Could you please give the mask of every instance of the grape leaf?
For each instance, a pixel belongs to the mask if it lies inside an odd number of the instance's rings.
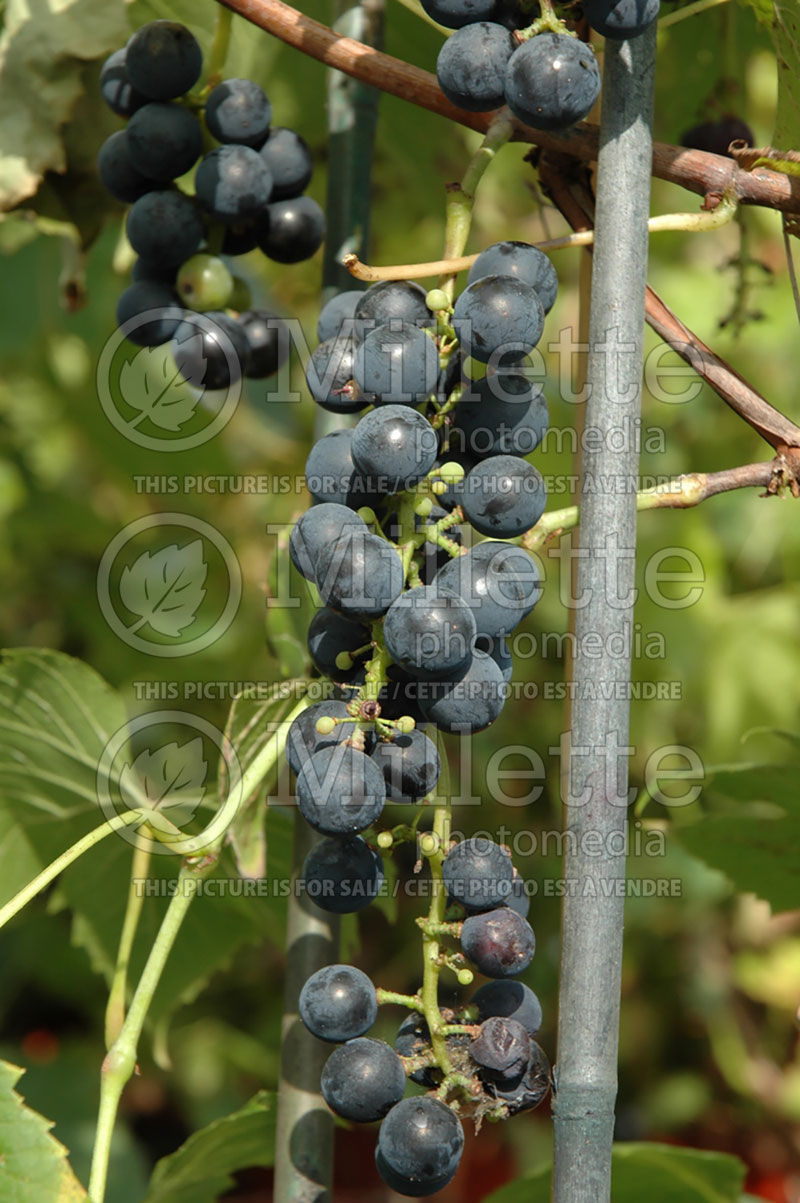
[[[226,724],[225,735],[236,752],[242,773],[246,772],[268,739],[278,736],[282,743],[286,733],[280,731],[280,726],[295,707],[300,697],[303,681],[287,681],[277,687],[275,696],[265,699],[256,699],[240,696],[233,700]],[[265,878],[267,869],[266,798],[272,783],[267,779],[248,798],[244,798],[228,831],[228,836],[241,877],[253,879]],[[229,788],[227,767],[221,759],[218,788],[220,804],[227,796]],[[283,764],[279,756],[278,769]]]
[[[123,6],[95,0],[8,0],[4,13],[5,22],[0,41],[0,207],[6,210],[34,195],[46,171],[63,172],[67,165],[62,132],[83,92],[81,75],[86,61],[101,58],[125,42],[128,32]]]
[[[739,1203],[746,1168],[739,1159],[729,1155],[657,1143],[638,1142],[614,1145],[612,1152],[612,1180],[611,1203],[641,1203],[642,1198],[651,1203]],[[536,1174],[510,1184],[493,1193],[485,1199],[483,1203],[550,1203],[552,1171],[549,1165]]]
[[[800,871],[800,801],[797,794],[798,766],[765,764],[740,766],[716,771],[705,790],[705,798],[727,805],[724,813],[705,815],[695,824],[675,829],[675,836],[693,856],[725,874],[739,892],[751,892],[766,900],[774,911],[794,910],[797,905],[797,882]],[[763,803],[771,804],[771,813],[765,812]],[[737,804],[736,809],[730,809],[730,803]],[[751,804],[762,804],[757,810]]]
[[[174,742],[155,749],[143,749],[132,763],[124,764],[120,773],[120,792],[127,808],[135,808],[143,793],[152,806],[168,813],[175,826],[182,827],[195,813],[206,793],[205,784],[208,772],[208,764],[203,755],[203,740],[199,736],[180,745]],[[173,812],[180,811],[179,817]]]
[[[119,390],[124,401],[140,415],[131,421],[130,426],[138,425],[144,415],[159,429],[176,433],[195,415],[200,397],[191,391],[190,385],[201,388],[205,369],[205,362],[201,354],[189,358],[192,364],[198,366],[199,375],[188,380],[176,367],[169,353],[162,347],[150,348],[144,347],[133,358],[122,365],[119,378]],[[198,335],[187,341],[187,346],[197,339],[202,344],[202,338]]]
[[[252,1098],[244,1107],[196,1132],[174,1153],[161,1159],[156,1165],[144,1203],[215,1203],[233,1184],[232,1173],[253,1166],[271,1166],[274,1160],[274,1096],[263,1090]]]
[[[181,547],[174,543],[153,553],[143,551],[133,564],[123,569],[119,584],[120,597],[126,607],[161,635],[177,637],[193,622],[206,594],[204,586],[208,570],[203,554],[203,540],[197,539]],[[134,625],[136,630],[143,625],[141,621]]]
[[[78,1203],[89,1198],[67,1162],[67,1150],[51,1134],[52,1123],[27,1107],[14,1087],[25,1070],[5,1061],[0,1061],[0,1198],[16,1203]]]
[[[0,904],[8,900],[37,872],[103,819],[96,793],[98,764],[107,741],[128,721],[121,698],[90,667],[59,652],[43,649],[15,649],[4,652],[0,667]],[[223,856],[211,880],[220,884],[197,899],[190,909],[161,978],[150,1013],[154,1021],[196,997],[211,975],[226,965],[242,943],[275,936],[282,928],[286,904],[280,890],[290,871],[290,819],[277,813],[270,820],[271,859],[277,886],[244,898],[226,885],[239,877],[229,858]],[[89,852],[59,878],[58,897],[73,914],[73,939],[89,953],[94,970],[111,979],[124,913],[133,849],[123,838],[111,836]],[[173,856],[154,856],[148,878],[140,884],[146,897],[131,961],[130,980],[136,982],[165,911],[180,862]],[[122,747],[118,756],[132,760],[131,753]]]

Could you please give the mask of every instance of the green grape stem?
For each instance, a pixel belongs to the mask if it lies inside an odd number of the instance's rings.
[[[383,989],[378,987],[376,990],[377,1001],[379,1005],[398,1005],[403,1006],[409,1009],[421,1012],[424,1008],[419,994],[415,995],[409,995]]]
[[[481,178],[501,147],[510,139],[512,132],[512,123],[507,109],[503,109],[492,122],[471,161],[460,183],[450,187],[446,207],[446,221],[443,259],[454,259],[462,256],[470,233],[475,194]],[[452,304],[454,294],[455,274],[446,274],[440,279],[439,286]]]

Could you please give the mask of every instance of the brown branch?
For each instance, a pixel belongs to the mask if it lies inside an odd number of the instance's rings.
[[[714,352],[680,320],[649,285],[646,291],[646,320],[651,327],[722,399],[728,406],[750,425],[780,454],[800,447],[800,428],[771,404],[723,359]],[[547,154],[540,156],[538,167],[541,184],[572,228],[576,230],[592,228],[594,201],[586,169],[568,156]]]
[[[735,412],[747,422],[778,452],[787,448],[800,448],[800,428],[765,399],[737,372],[712,350],[680,320],[652,288],[648,286],[646,297],[646,318],[649,325],[677,354],[681,356],[722,399]]]
[[[484,134],[493,120],[494,113],[471,114],[450,104],[441,91],[434,75],[337,33],[278,0],[218,0],[228,8],[302,52],[361,81]],[[653,150],[653,174],[703,196],[731,190],[740,203],[761,205],[793,214],[800,214],[800,178],[761,168],[746,173],[730,158],[655,142]],[[533,130],[519,122],[514,122],[513,141],[530,143],[589,162],[597,158],[598,127],[582,123],[564,135]]]
[[[663,484],[637,493],[636,506],[638,511],[667,508],[691,508],[716,495],[741,488],[760,487],[766,491],[760,496],[775,496],[788,488],[794,498],[800,497],[800,456],[778,454],[772,461],[749,464],[713,473],[692,473],[679,476]],[[520,539],[520,545],[528,551],[536,551],[554,539],[560,537],[580,524],[580,506],[571,506],[563,509],[546,511],[537,524]]]

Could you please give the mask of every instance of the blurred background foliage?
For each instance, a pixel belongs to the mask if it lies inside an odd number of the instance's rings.
[[[300,475],[314,434],[314,404],[281,401],[255,382],[222,434],[194,451],[167,453],[140,448],[115,431],[99,406],[94,374],[125,280],[120,211],[101,201],[91,165],[100,142],[117,123],[96,100],[98,62],[82,63],[70,122],[62,132],[69,170],[49,173],[38,196],[1,221],[0,417],[0,633],[3,645],[55,647],[85,660],[122,693],[132,714],[152,708],[140,683],[177,684],[180,708],[185,684],[278,680],[281,672],[265,641],[265,587],[276,542],[264,526],[291,522],[308,503],[305,494],[184,493],[182,478]],[[694,510],[652,512],[641,517],[634,679],[672,685],[673,696],[633,701],[631,772],[640,797],[632,818],[631,877],[676,879],[678,898],[631,898],[627,907],[618,1135],[735,1152],[747,1161],[749,1192],[782,1203],[800,1198],[800,1080],[796,1020],[800,988],[800,922],[795,912],[779,913],[688,852],[675,834],[707,812],[732,817],[738,804],[711,790],[690,807],[664,807],[646,797],[645,767],[654,750],[677,744],[692,749],[708,771],[739,762],[792,764],[797,749],[772,729],[798,730],[800,658],[800,528],[792,499],[762,499],[752,490],[721,496]],[[115,1203],[141,1201],[151,1161],[175,1148],[190,1131],[234,1109],[277,1076],[283,947],[279,907],[235,934],[204,994],[176,1014],[170,1030],[152,1030],[160,1065],[145,1046],[139,1074],[126,1092],[109,1193]],[[525,978],[541,997],[546,1015],[541,1044],[555,1054],[559,903],[543,884],[559,876],[558,860],[539,851],[542,833],[559,828],[559,759],[550,752],[569,722],[563,700],[541,696],[564,679],[565,659],[556,636],[569,630],[569,613],[559,593],[568,565],[553,546],[544,558],[548,582],[542,601],[525,623],[514,678],[539,688],[509,704],[494,728],[472,740],[473,783],[482,805],[455,811],[455,826],[530,833],[517,844],[517,866],[540,890],[531,907],[539,954]],[[56,893],[2,934],[2,1054],[28,1069],[19,1089],[56,1127],[84,1181],[93,1134],[105,987]],[[778,407],[797,420],[797,326],[777,213],[749,209],[717,234],[658,234],[651,241],[650,282],[682,319]],[[231,542],[242,568],[244,593],[236,620],[221,640],[186,660],[146,657],[121,642],[102,619],[96,592],[97,564],[113,535],[136,517],[178,510],[210,522]],[[689,125],[730,112],[750,123],[758,146],[771,143],[775,109],[775,57],[769,36],[746,6],[730,3],[664,30],[659,39],[655,137],[675,144]],[[372,182],[373,262],[436,259],[442,250],[444,184],[461,176],[477,137],[397,99],[383,97]],[[769,459],[769,449],[705,387],[692,401],[676,405],[645,389],[642,475],[655,477]],[[324,68],[237,19],[227,70],[264,84],[279,122],[304,134],[318,164],[309,193],[325,204],[327,170]],[[565,232],[562,220],[540,192],[524,146],[507,147],[481,185],[470,249],[507,237],[531,241]],[[549,1158],[548,1116],[537,1113],[468,1141],[469,1167],[440,1199],[470,1201]],[[420,973],[414,899],[404,898],[391,929],[388,903],[346,926],[347,952],[384,987],[414,990]],[[258,304],[271,302],[300,321],[313,348],[322,258],[285,269],[254,255],[239,262]],[[573,430],[578,409],[558,396],[557,331],[578,326],[580,251],[559,251],[560,295],[547,323],[544,346],[553,429]],[[337,1201],[385,1198],[371,1168],[371,1133],[340,1131]],[[430,70],[442,36],[396,0],[388,0],[386,50]],[[116,13],[118,29],[162,16],[186,21],[207,48],[216,10],[211,0],[136,0]],[[532,802],[526,777],[504,778],[499,802],[485,786],[490,757],[520,743],[536,750],[546,765],[545,789]],[[703,580],[694,605],[666,607],[644,589],[648,563],[685,571],[687,553]],[[544,476],[562,480],[576,471],[568,436],[532,456]],[[696,210],[699,198],[656,180],[652,212]],[[213,697],[184,705],[222,728],[228,700]],[[59,237],[73,218],[88,245],[84,278],[74,239]],[[178,490],[137,491],[136,477],[175,477]],[[787,873],[798,872],[797,823],[783,839]],[[263,1197],[264,1178],[243,1174],[236,1198]],[[327,2],[306,0],[303,11],[328,22]],[[502,768],[527,770],[528,759],[510,753]],[[378,1033],[391,1038],[397,1015],[380,1019]],[[687,586],[675,584],[664,593],[680,600]]]

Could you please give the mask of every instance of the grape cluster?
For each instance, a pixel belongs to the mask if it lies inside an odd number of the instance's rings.
[[[509,979],[526,969],[534,953],[534,936],[525,916],[509,905],[516,876],[508,851],[488,839],[469,839],[453,844],[442,864],[442,880],[450,903],[468,917],[450,925],[454,935],[460,929],[463,952],[490,979],[476,991],[468,1008],[441,1013],[448,1022],[445,1040],[450,1066],[446,1075],[438,1064],[428,1025],[420,1007],[405,1018],[397,1033],[394,1050],[386,1042],[365,1036],[377,1018],[379,995],[369,978],[359,969],[346,965],[329,965],[309,977],[300,994],[299,1013],[306,1027],[320,1039],[337,1045],[322,1070],[321,1091],[328,1105],[340,1117],[358,1123],[380,1122],[375,1164],[386,1183],[401,1194],[414,1197],[432,1194],[444,1187],[456,1173],[465,1141],[460,1115],[507,1117],[536,1107],[548,1093],[551,1072],[546,1055],[535,1040],[543,1018],[538,998],[527,986]],[[407,1077],[430,1093],[405,1097]],[[449,1096],[455,1091],[460,1097],[456,1104]],[[303,872],[309,882],[309,863]]]
[[[540,387],[526,375],[527,356],[539,340],[558,289],[555,271],[544,253],[523,242],[501,242],[479,255],[454,305],[443,289],[427,293],[412,281],[383,282],[336,296],[320,313],[317,346],[306,367],[310,393],[324,410],[358,417],[355,426],[326,434],[311,448],[305,478],[314,503],[292,529],[288,550],[296,570],[315,585],[321,603],[310,625],[307,644],[314,667],[329,680],[331,696],[308,707],[291,723],[286,747],[300,813],[322,838],[309,854],[300,874],[307,896],[330,913],[353,913],[379,896],[384,878],[383,854],[394,845],[396,829],[371,834],[387,804],[423,804],[435,795],[443,765],[431,729],[469,736],[491,725],[503,708],[513,667],[506,640],[538,601],[542,587],[533,559],[511,541],[535,525],[545,508],[545,482],[527,458],[548,429],[547,404]],[[362,972],[347,966],[330,966],[308,979],[299,1007],[308,1029],[321,1038],[341,1043],[322,1073],[322,1093],[336,1114],[357,1122],[383,1120],[375,1158],[387,1184],[407,1195],[431,1194],[455,1174],[464,1140],[458,1113],[508,1115],[536,1105],[546,1094],[549,1076],[546,1058],[534,1039],[542,1014],[533,992],[511,980],[530,966],[535,945],[524,887],[506,849],[484,838],[437,845],[435,832],[420,836],[422,854],[437,856],[435,876],[447,904],[442,930],[460,946],[443,961],[467,985],[475,969],[495,982],[477,992],[471,1009],[454,1012],[446,1034],[429,1030],[421,1006],[402,1024],[395,1049],[366,1035],[375,1017],[378,993]],[[434,1094],[404,1098],[406,1074]],[[417,838],[415,829],[403,825],[398,841]]]
[[[203,70],[201,47],[185,25],[159,19],[139,28],[124,47],[111,55],[101,70],[101,91],[110,109],[128,121],[125,128],[111,135],[99,150],[98,169],[103,185],[114,198],[130,206],[126,225],[128,239],[137,256],[132,282],[119,299],[116,318],[128,337],[141,346],[157,346],[171,341],[178,370],[190,384],[208,389],[224,389],[242,377],[264,378],[276,372],[288,354],[288,333],[272,311],[252,308],[248,285],[231,271],[226,260],[258,248],[271,259],[284,265],[308,258],[320,247],[325,231],[324,214],[315,201],[303,194],[312,176],[312,157],[306,142],[293,130],[272,125],[272,106],[262,89],[252,80],[232,78],[193,93]],[[184,188],[182,178],[195,168],[192,196]]]
[[[505,105],[525,124],[539,130],[565,130],[587,116],[599,95],[601,83],[599,68],[592,47],[578,39],[562,22],[538,20],[531,24],[530,7],[509,5],[508,0],[423,0],[423,8],[435,21],[455,31],[442,46],[435,66],[440,89],[454,105],[471,112],[488,112]],[[608,38],[623,39],[638,36],[658,15],[661,0],[582,0],[583,14],[593,29]]]

